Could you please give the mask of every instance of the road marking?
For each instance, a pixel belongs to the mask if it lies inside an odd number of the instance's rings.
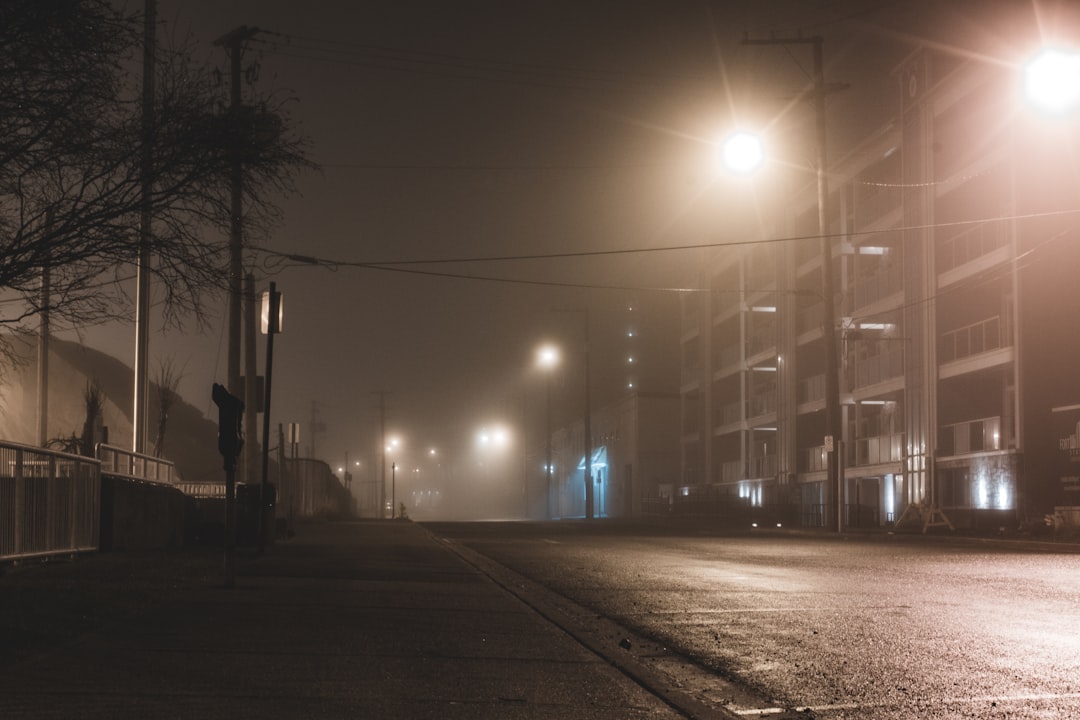
[[[561,544],[561,542],[559,541],[546,538],[542,538],[543,542],[551,544]]]
[[[801,713],[810,712],[825,712],[845,710],[856,710],[866,708],[903,706],[902,702],[870,702],[868,703],[848,703],[830,704],[784,708],[779,707],[730,709],[733,713],[740,716],[763,715],[774,715],[792,711]],[[990,696],[975,696],[964,698],[943,698],[934,701],[934,705],[985,703],[989,702],[1000,703],[1059,700],[1070,699],[1080,699],[1080,692],[1071,692],[1067,693],[1028,693],[1012,695]]]

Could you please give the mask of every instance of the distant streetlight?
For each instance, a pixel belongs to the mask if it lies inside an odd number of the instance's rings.
[[[391,519],[395,519],[396,515],[396,461],[393,461],[391,466],[392,472],[392,488],[391,511]],[[391,437],[388,441],[385,447],[385,453],[392,453],[401,446],[401,440],[397,437]],[[385,484],[385,475],[382,481]],[[385,459],[384,461],[384,469],[385,467]]]
[[[721,161],[724,169],[742,175],[749,175],[754,173],[763,165],[765,158],[764,144],[758,135],[744,131],[739,131],[728,137],[720,147]]]
[[[1033,57],[1024,67],[1024,92],[1029,102],[1033,107],[1053,115],[1064,115],[1080,109],[1080,52],[1068,51],[1058,48],[1046,48]]]
[[[545,371],[546,379],[546,437],[545,441],[546,453],[545,475],[546,479],[546,519],[550,520],[552,516],[551,501],[552,469],[552,447],[551,440],[552,426],[551,415],[552,375],[560,360],[558,348],[549,344],[541,347],[537,353],[537,363],[540,368]]]

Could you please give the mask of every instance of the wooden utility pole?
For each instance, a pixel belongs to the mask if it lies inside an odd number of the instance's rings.
[[[258,480],[258,472],[257,414],[266,408],[259,405],[259,381],[257,369],[256,344],[256,325],[258,312],[254,274],[248,273],[245,277],[244,303],[245,309],[243,326],[244,356],[244,390],[243,399],[247,411],[244,421],[244,430],[247,441],[242,459],[240,476],[243,482],[252,485]]]
[[[258,28],[240,26],[219,39],[214,44],[226,48],[229,55],[231,79],[230,118],[232,122],[231,207],[228,324],[228,356],[227,360],[228,390],[235,395],[241,394],[241,365],[240,361],[242,301],[243,199],[243,175],[241,142],[244,137],[241,83],[243,50],[246,42],[260,32]]]
[[[816,122],[816,170],[818,217],[818,227],[822,268],[823,324],[823,341],[825,345],[826,385],[826,401],[825,444],[827,455],[826,516],[830,518],[828,526],[839,532],[843,527],[843,474],[841,466],[842,429],[835,301],[835,286],[831,239],[829,235],[828,184],[826,171],[827,155],[827,132],[826,97],[829,91],[824,79],[823,58],[823,40],[822,36],[804,37],[798,36],[793,38],[770,37],[765,39],[744,38],[743,43],[750,45],[811,45],[813,50],[813,88],[812,93]]]

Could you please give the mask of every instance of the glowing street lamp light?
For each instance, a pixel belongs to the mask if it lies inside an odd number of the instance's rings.
[[[547,344],[539,349],[537,355],[537,364],[545,371],[546,377],[546,436],[545,440],[546,454],[545,474],[546,478],[546,519],[550,520],[552,515],[551,508],[552,460],[552,446],[551,442],[552,426],[551,413],[552,375],[560,360],[558,348],[553,345]]]
[[[728,137],[720,147],[720,159],[724,168],[731,172],[741,175],[750,175],[754,173],[763,165],[765,158],[764,146],[760,137],[755,134],[744,131],[739,131]]]
[[[1053,115],[1063,115],[1080,109],[1080,52],[1071,52],[1056,48],[1046,48],[1033,57],[1024,67],[1024,90],[1029,103],[1036,108]]]

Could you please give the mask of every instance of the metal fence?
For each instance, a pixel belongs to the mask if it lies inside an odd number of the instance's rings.
[[[163,459],[136,453],[132,451],[109,445],[99,443],[96,448],[96,453],[101,463],[101,473],[108,475],[115,475],[133,479],[166,484],[173,484],[177,481],[173,463]]]
[[[99,544],[100,526],[100,462],[95,459],[10,443],[0,443],[0,561],[4,561],[96,550]]]
[[[277,517],[307,518],[330,517],[351,514],[352,503],[348,492],[326,463],[320,460],[299,458],[300,459],[286,459],[283,470],[277,489]]]

